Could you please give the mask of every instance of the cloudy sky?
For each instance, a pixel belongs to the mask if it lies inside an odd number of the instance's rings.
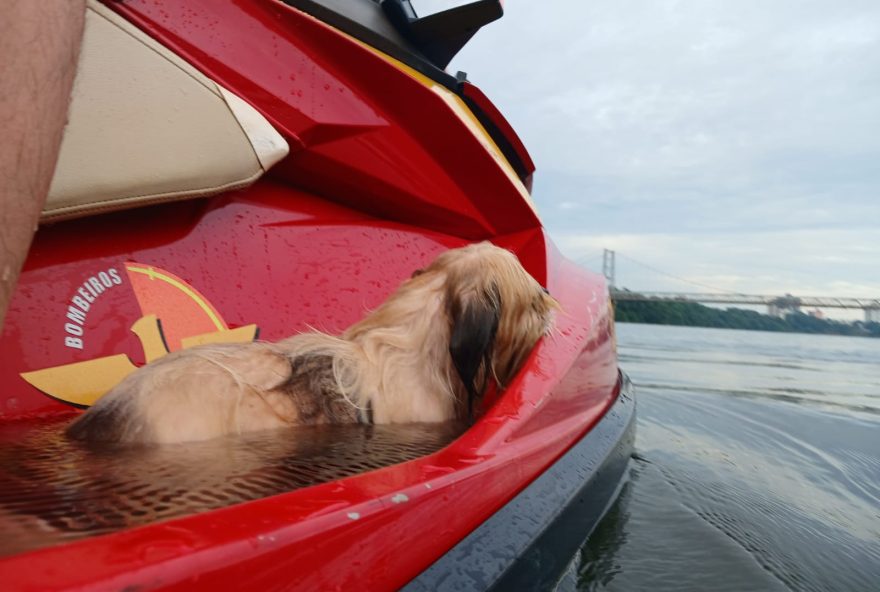
[[[503,19],[484,28],[451,64],[450,71],[463,70],[494,100],[521,135],[538,167],[533,194],[550,233],[565,253],[591,267],[601,267],[602,248],[617,250],[618,285],[645,290],[701,291],[698,287],[655,273],[632,260],[703,285],[747,293],[880,297],[880,3],[876,0],[641,0],[507,0]],[[426,12],[442,0],[414,0]]]

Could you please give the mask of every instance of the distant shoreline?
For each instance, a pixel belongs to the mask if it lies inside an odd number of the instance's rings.
[[[725,310],[717,309],[695,303],[662,301],[615,301],[615,321],[663,325],[796,333],[839,335],[880,338],[880,323],[866,323],[859,321],[848,323],[818,318],[798,312],[789,314],[782,318],[762,314],[752,310],[729,308]]]

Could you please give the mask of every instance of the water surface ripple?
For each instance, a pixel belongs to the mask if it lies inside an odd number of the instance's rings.
[[[853,338],[622,324],[617,326],[621,365],[635,383],[638,395],[637,454],[621,497],[580,552],[564,585],[582,590],[731,590],[880,591],[880,340]]]

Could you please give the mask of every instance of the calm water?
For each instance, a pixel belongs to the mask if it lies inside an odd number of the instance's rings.
[[[801,590],[880,591],[880,340],[869,339],[622,324],[617,326],[621,364],[636,385],[638,396],[637,458],[632,462],[631,477],[620,498],[579,555],[563,587],[584,590]]]

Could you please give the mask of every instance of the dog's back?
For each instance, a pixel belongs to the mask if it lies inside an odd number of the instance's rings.
[[[223,434],[273,428],[296,423],[299,418],[299,409],[293,400],[277,388],[291,379],[293,373],[290,361],[276,345],[264,343],[206,345],[170,354],[129,375],[69,427],[67,435],[80,440],[120,442],[171,442],[209,439]]]
[[[265,343],[207,345],[172,353],[132,373],[69,428],[70,437],[91,441],[158,443],[208,439],[222,435],[302,424],[372,422],[383,423],[436,422],[469,416],[491,380],[506,388],[539,338],[548,330],[555,302],[509,252],[485,242],[446,252],[399,287],[380,307],[337,337],[316,332],[297,335],[275,344]]]

